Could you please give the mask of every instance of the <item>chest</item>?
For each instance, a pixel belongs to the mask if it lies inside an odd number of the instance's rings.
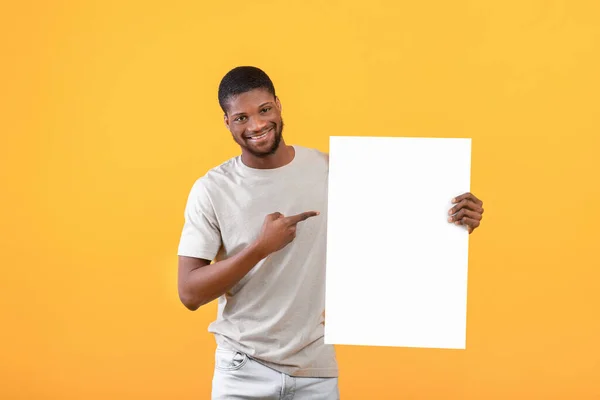
[[[324,227],[322,222],[327,220],[327,203],[328,175],[326,170],[313,170],[291,178],[255,180],[251,181],[240,181],[228,186],[228,190],[224,191],[218,203],[214,205],[221,231],[224,252],[225,256],[229,256],[244,248],[257,239],[267,215],[276,212],[281,212],[285,217],[308,211],[320,211],[320,218],[311,218],[298,225],[298,240],[307,240],[320,234]]]

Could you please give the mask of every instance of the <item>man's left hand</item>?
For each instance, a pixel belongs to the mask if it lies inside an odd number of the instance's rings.
[[[449,222],[453,222],[457,225],[463,225],[467,226],[468,232],[470,235],[481,223],[483,211],[483,202],[476,197],[471,193],[467,192],[453,199],[452,198],[452,203],[456,205],[449,210],[449,215],[451,215],[448,219]]]

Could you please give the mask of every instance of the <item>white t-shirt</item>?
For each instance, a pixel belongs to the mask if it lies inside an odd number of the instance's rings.
[[[254,169],[246,166],[239,155],[212,169],[194,183],[185,210],[185,220],[178,251],[179,255],[218,261],[235,255],[257,239],[266,215],[275,212],[288,216],[307,211],[320,211],[320,215],[298,223],[296,238],[286,247],[262,260],[229,292],[219,298],[217,318],[209,327],[219,346],[240,351],[272,368],[293,376],[322,377],[336,377],[338,372],[333,345],[324,345],[325,270],[326,248],[328,172],[328,155],[316,150],[294,145],[295,153],[293,161],[282,167],[274,169]]]

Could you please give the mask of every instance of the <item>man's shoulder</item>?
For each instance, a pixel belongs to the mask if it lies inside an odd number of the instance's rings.
[[[321,150],[314,148],[305,146],[301,146],[298,145],[294,146],[296,149],[300,149],[302,151],[310,157],[312,157],[317,160],[323,161],[327,163],[328,163],[329,159],[329,154],[321,151]]]
[[[239,156],[237,156],[229,159],[209,169],[203,177],[207,178],[217,179],[229,176],[235,172],[237,168],[237,160]]]
[[[207,170],[204,174],[197,177],[193,184],[193,190],[198,191],[198,190],[209,191],[222,185],[224,181],[230,178],[235,172],[236,157],[233,157]]]

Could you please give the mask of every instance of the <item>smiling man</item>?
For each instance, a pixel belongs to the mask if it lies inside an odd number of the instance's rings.
[[[238,67],[228,72],[220,83],[218,95],[226,126],[241,150],[241,154],[212,169],[194,183],[185,208],[185,221],[178,250],[179,260],[178,285],[181,302],[192,311],[218,298],[218,317],[209,327],[217,342],[212,390],[212,399],[339,399],[338,370],[333,346],[324,344],[325,268],[326,253],[328,156],[318,150],[287,145],[283,137],[282,107],[272,82],[262,70],[254,67]],[[454,199],[456,204],[449,212],[449,221],[467,226],[470,233],[479,226],[483,214],[482,202],[469,192]]]

